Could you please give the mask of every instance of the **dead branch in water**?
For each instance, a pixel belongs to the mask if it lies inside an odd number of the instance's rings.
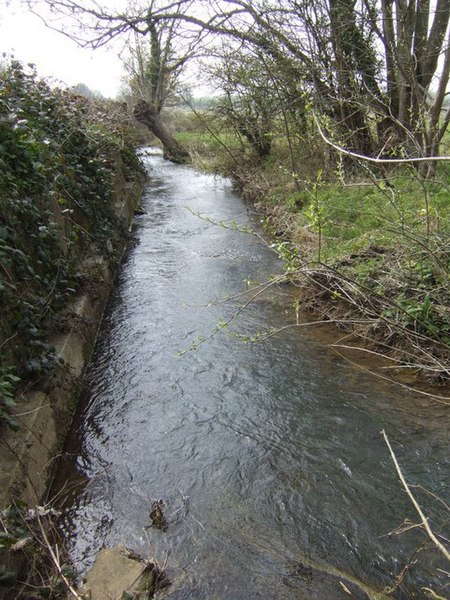
[[[419,504],[413,494],[408,483],[407,483],[400,467],[385,430],[382,430],[382,434],[385,442],[388,447],[398,475],[402,484],[421,520],[420,526],[424,529],[433,543],[450,564],[450,553],[444,545],[439,540],[436,535],[432,530],[429,524],[428,519],[423,512]]]

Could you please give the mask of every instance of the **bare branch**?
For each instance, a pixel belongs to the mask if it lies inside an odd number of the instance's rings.
[[[421,520],[421,524],[436,547],[450,563],[450,553],[440,541],[431,529],[429,525],[428,519],[423,512],[420,506],[411,491],[410,487],[406,481],[400,467],[385,430],[382,430],[382,434],[385,442],[388,447],[398,475],[401,482]]]
[[[54,565],[57,570],[59,575],[63,581],[71,595],[78,600],[82,600],[82,598],[76,591],[67,578],[64,574],[58,557],[58,549],[54,550],[50,542],[46,533],[40,517],[38,513],[36,513],[36,516],[40,531],[45,545],[50,555],[52,561]]]
[[[422,163],[438,161],[450,161],[450,156],[415,157],[399,159],[392,158],[386,159],[377,157],[373,157],[357,153],[347,149],[333,142],[330,138],[325,135],[317,117],[315,113],[313,113],[314,120],[318,130],[319,134],[325,143],[336,150],[340,153],[360,160],[378,164],[401,164]]]

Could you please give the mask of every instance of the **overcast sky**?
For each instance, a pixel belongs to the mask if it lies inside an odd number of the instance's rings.
[[[108,97],[114,97],[120,89],[123,72],[120,60],[117,56],[117,51],[102,49],[92,51],[80,48],[73,42],[63,35],[48,29],[39,18],[20,6],[20,2],[13,0],[10,3],[6,0],[0,0],[0,53],[14,54],[15,58],[25,63],[31,62],[35,64],[40,76],[54,78],[68,86],[82,83]]]

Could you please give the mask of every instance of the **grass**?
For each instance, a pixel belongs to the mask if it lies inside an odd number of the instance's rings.
[[[206,131],[186,131],[182,132],[178,132],[176,135],[177,140],[184,145],[195,149],[199,147],[205,147],[212,150],[216,150],[220,148],[221,144],[225,144],[229,148],[238,147],[239,145],[238,141],[234,135],[230,132],[224,132],[214,135]]]
[[[298,257],[298,277],[307,276],[301,286],[311,286],[310,306],[335,319],[336,313],[349,315],[358,313],[368,320],[362,335],[368,341],[379,340],[383,353],[400,354],[405,363],[424,372],[434,382],[450,381],[450,166],[442,166],[434,181],[422,182],[414,169],[405,167],[388,174],[374,174],[360,170],[344,177],[341,169],[323,168],[325,151],[316,140],[296,144],[291,153],[282,137],[276,140],[271,157],[263,161],[256,161],[249,151],[245,151],[233,135],[223,132],[216,138],[206,131],[185,133],[177,137],[202,155],[207,154],[210,167],[234,176],[245,198],[253,200],[265,215],[272,234],[292,245],[292,256]],[[343,311],[335,300],[340,298],[347,307]],[[233,163],[230,154],[239,159]]]
[[[218,164],[214,164],[219,156],[223,163],[224,155],[232,154],[242,148],[242,144],[235,134],[229,129],[215,124],[210,126],[211,117],[206,114],[194,113],[190,111],[181,110],[173,112],[170,116],[170,126],[178,142],[188,150],[195,161],[199,159],[202,161],[202,167],[205,168],[205,160],[214,163],[213,169],[219,169]]]

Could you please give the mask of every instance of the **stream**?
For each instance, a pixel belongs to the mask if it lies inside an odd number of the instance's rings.
[[[386,430],[407,479],[448,501],[448,424],[446,406],[376,378],[337,355],[313,328],[292,328],[261,343],[246,343],[242,336],[252,336],[294,322],[293,298],[286,286],[272,286],[233,318],[248,296],[235,296],[283,271],[277,255],[259,238],[216,223],[252,225],[252,216],[228,180],[164,161],[159,153],[149,151],[142,156],[149,173],[149,184],[142,200],[143,213],[135,218],[132,244],[123,261],[86,376],[79,407],[66,448],[67,458],[59,470],[56,485],[64,489],[64,516],[61,524],[75,568],[84,576],[101,548],[122,544],[166,567],[172,585],[161,593],[161,598],[207,600],[291,599],[326,600],[377,597],[371,592],[391,585],[417,547],[426,541],[425,533],[416,528],[389,536],[408,519],[415,524],[419,520],[401,485],[380,431]],[[426,545],[393,596],[397,598],[425,598],[424,586],[443,594],[444,577],[437,552]],[[448,536],[447,511],[432,495],[417,487],[415,492],[436,531]],[[152,502],[163,499],[167,530],[149,527]],[[231,318],[230,326],[211,335],[219,323]]]

